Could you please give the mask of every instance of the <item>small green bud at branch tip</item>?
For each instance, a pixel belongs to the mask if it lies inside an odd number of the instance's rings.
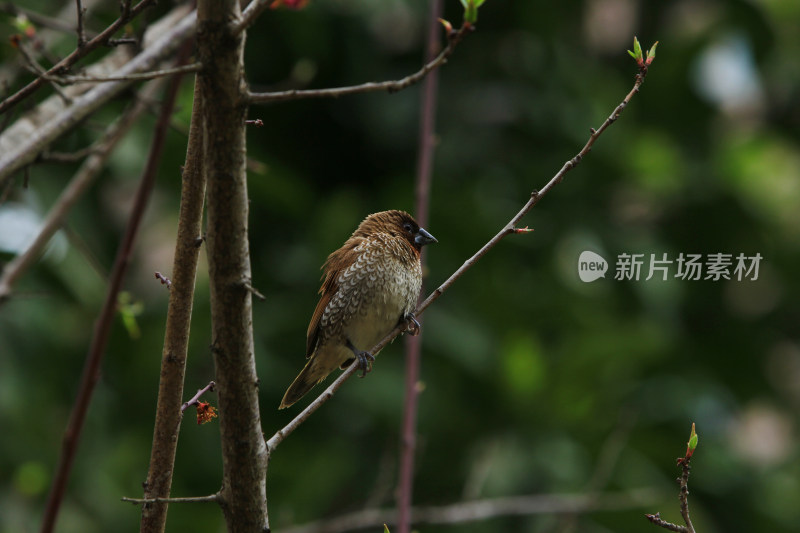
[[[695,425],[693,422],[689,441],[688,444],[688,448],[692,450],[696,449],[698,442],[699,438],[695,430]]]

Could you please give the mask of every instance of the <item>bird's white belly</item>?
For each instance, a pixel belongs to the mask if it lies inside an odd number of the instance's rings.
[[[344,329],[345,337],[358,349],[368,351],[374,346],[397,325],[398,321],[406,311],[406,300],[399,298],[380,298],[366,305],[364,311],[356,315]]]

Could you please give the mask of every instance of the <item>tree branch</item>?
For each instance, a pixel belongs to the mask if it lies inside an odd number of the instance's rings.
[[[54,234],[62,227],[64,220],[74,205],[101,171],[116,146],[144,111],[148,110],[149,102],[164,83],[160,80],[156,80],[143,88],[133,107],[107,129],[102,138],[92,146],[92,153],[85,161],[51,208],[37,236],[27,249],[4,266],[0,280],[0,304],[10,296],[15,283],[35,262]]]
[[[96,323],[92,341],[86,361],[77,398],[64,435],[58,469],[49,494],[41,532],[48,533],[53,531],[55,523],[77,449],[78,442],[95,386],[99,378],[101,364],[105,351],[113,319],[116,313],[118,295],[129,263],[137,233],[154,184],[177,93],[177,83],[175,83],[163,101],[162,108],[154,133],[150,152],[133,204],[132,210],[123,239],[118,250],[101,313]]]
[[[137,5],[130,9],[124,10],[121,16],[101,33],[75,50],[68,56],[46,71],[46,75],[56,75],[66,71],[80,59],[104,44],[121,28],[147,8],[156,3],[156,0],[141,0]],[[39,77],[13,95],[0,102],[0,115],[32,94],[43,85],[46,79]]]
[[[584,513],[598,511],[612,511],[639,507],[648,500],[653,499],[655,493],[652,489],[644,488],[626,492],[591,494],[570,494],[532,495],[466,501],[444,506],[416,507],[412,508],[413,524],[417,526],[440,524],[458,524],[505,516],[523,516],[543,514],[572,513]],[[397,515],[394,509],[367,509],[294,527],[283,529],[281,533],[339,533],[347,531],[378,528],[385,524],[396,523]]]
[[[218,503],[220,500],[219,494],[216,493],[211,495],[195,497],[158,498],[138,498],[122,497],[121,501],[131,503],[135,505],[160,504],[179,503],[210,503],[208,502]]]
[[[682,468],[681,476],[677,480],[680,486],[679,495],[680,509],[681,515],[686,525],[682,526],[667,521],[661,518],[660,513],[652,514],[646,514],[645,516],[651,523],[668,530],[680,533],[696,533],[689,514],[688,501],[688,483],[690,472],[690,465],[691,455],[678,460],[679,464]]]
[[[182,414],[185,410],[192,406],[198,404],[199,400],[205,393],[209,392],[214,391],[216,384],[214,381],[212,381],[204,387],[198,390],[196,394],[189,400],[181,405],[180,410]]]
[[[529,200],[511,220],[493,237],[460,267],[418,306],[415,312],[417,318],[468,270],[506,236],[524,231],[516,227],[519,222],[552,188],[563,180],[566,173],[575,168],[589,151],[602,133],[621,115],[631,98],[639,91],[647,72],[646,67],[637,73],[633,88],[598,129],[591,128],[591,133],[589,139],[582,149],[559,170],[541,190],[532,192]],[[357,365],[351,365],[305,409],[283,428],[279,430],[269,439],[267,446],[270,453],[292,432],[325,402],[329,400],[342,384],[355,373]],[[376,354],[407,329],[404,323],[397,326],[369,351]]]
[[[327,388],[310,404],[306,408],[284,427],[276,432],[267,442],[267,448],[270,456],[276,447],[312,414],[331,398],[336,391],[343,385],[345,381],[353,375],[358,369],[358,365],[352,364],[343,371],[331,385]]]
[[[685,526],[675,524],[662,519],[660,513],[652,514],[646,514],[645,516],[651,523],[668,530],[680,533],[696,533],[689,514],[688,497],[689,492],[688,487],[688,482],[691,468],[690,462],[697,446],[698,439],[695,432],[695,425],[693,422],[692,431],[685,455],[677,460],[677,464],[682,468],[681,475],[677,480],[680,487],[679,494],[680,510]]]
[[[405,340],[405,399],[401,429],[399,477],[397,492],[398,521],[397,526],[399,533],[409,533],[412,519],[411,513],[413,488],[417,417],[419,394],[419,381],[421,358],[421,342],[423,331],[420,327],[420,334],[413,336],[407,336]],[[429,197],[435,145],[435,126],[438,80],[438,70],[433,70],[423,83],[422,98],[420,111],[419,146],[417,165],[415,193],[415,217],[421,227],[428,227]],[[431,0],[425,56],[426,63],[430,63],[440,52],[439,37],[439,20],[443,12],[442,0]],[[424,273],[426,268],[427,249],[423,248],[421,255],[421,264]],[[425,293],[424,281],[420,293],[420,297]],[[418,320],[421,326],[423,322],[421,316]]]
[[[293,90],[277,92],[257,93],[248,93],[249,103],[257,104],[308,98],[337,97],[353,94],[382,91],[386,91],[390,93],[397,92],[421,81],[433,70],[445,64],[463,38],[474,30],[474,26],[465,24],[458,30],[448,34],[448,44],[437,57],[427,63],[417,72],[399,80],[379,82],[370,82],[355,86],[310,90]]]
[[[238,20],[233,29],[233,34],[237,35],[250,27],[261,14],[274,3],[275,0],[253,0],[244,10],[240,19]]]
[[[202,233],[202,220],[205,185],[202,162],[203,127],[197,88],[193,106],[186,157],[182,175],[181,199],[165,331],[155,421],[148,473],[144,486],[144,498],[167,498],[170,493],[180,426],[183,412],[181,405],[183,398],[184,382],[197,267],[200,249],[196,244],[196,240]],[[167,505],[145,504],[142,508],[140,532],[160,532],[164,530],[168,509]],[[192,49],[188,44],[182,48],[179,62],[187,61]],[[172,85],[176,90],[179,78],[173,78]]]
[[[82,0],[76,0],[77,20],[77,48],[79,49],[83,48],[86,44],[86,35],[84,25],[84,17],[86,13],[86,9],[82,6]]]
[[[52,119],[34,128],[26,126],[13,133],[7,130],[0,138],[4,149],[0,154],[0,188],[16,172],[33,161],[41,151],[62,134],[68,131],[110,99],[118,94],[130,85],[132,81],[115,81],[97,86],[73,100],[72,105],[56,114]],[[150,70],[161,62],[172,56],[177,49],[190,34],[195,26],[196,14],[192,11],[175,24],[171,25],[153,44],[119,69],[116,74],[122,76]],[[142,0],[140,4],[150,0]]]
[[[236,34],[231,23],[240,17],[239,0],[199,0],[198,5],[198,56],[204,67],[198,75],[204,119],[204,167],[208,180],[207,250],[211,301],[212,345],[218,396],[222,447],[223,479],[220,494],[222,509],[229,533],[263,531],[269,530],[266,493],[267,450],[261,427],[258,391],[259,383],[255,363],[252,321],[252,293],[245,286],[245,280],[251,279],[248,233],[248,204],[246,166],[246,124],[247,103],[243,61],[244,32]]]
[[[117,81],[138,81],[179,74],[191,73],[199,71],[203,66],[199,63],[192,64],[146,72],[125,75],[96,77],[92,76],[52,76],[42,73],[42,77],[47,80],[64,85],[92,82],[93,83],[99,83]]]

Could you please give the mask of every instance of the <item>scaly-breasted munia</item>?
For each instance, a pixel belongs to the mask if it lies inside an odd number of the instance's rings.
[[[437,242],[433,236],[418,225],[411,215],[396,209],[368,215],[343,246],[331,254],[323,266],[323,283],[320,291],[321,297],[312,316],[307,333],[306,356],[309,360],[287,391],[280,405],[281,410],[296,402],[337,367],[345,368],[355,360],[365,374],[375,354],[367,352],[399,323],[408,321],[419,327],[413,315],[421,287],[422,279],[420,251],[425,244]]]

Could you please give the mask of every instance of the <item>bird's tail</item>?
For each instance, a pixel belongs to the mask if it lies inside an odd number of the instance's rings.
[[[299,400],[313,388],[318,383],[324,379],[332,369],[324,369],[319,365],[316,357],[312,357],[307,363],[303,369],[288,388],[280,404],[279,409],[283,409],[289,407]]]

